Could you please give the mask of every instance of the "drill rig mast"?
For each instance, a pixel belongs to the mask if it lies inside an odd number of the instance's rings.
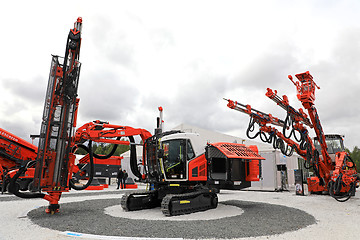
[[[40,133],[38,152],[36,160],[23,167],[12,177],[10,185],[11,192],[20,197],[27,198],[43,198],[49,201],[50,205],[48,211],[52,213],[57,212],[59,207],[58,202],[62,192],[69,190],[69,181],[73,174],[72,170],[74,165],[75,155],[71,152],[74,146],[73,135],[76,124],[77,109],[79,101],[77,94],[81,64],[79,60],[81,41],[82,18],[79,17],[74,24],[74,28],[69,31],[66,46],[65,57],[52,56],[51,65]],[[35,172],[33,186],[33,190],[40,192],[28,194],[21,193],[14,187],[16,179],[29,168],[35,166]],[[42,190],[49,194],[40,193]]]
[[[314,105],[316,88],[320,89],[313,80],[309,72],[294,75],[299,81],[294,81],[291,75],[288,76],[296,87],[297,91],[297,97],[309,114],[307,115],[301,107],[298,111],[290,105],[286,94],[282,97],[278,96],[277,93],[268,87],[266,95],[286,111],[287,115],[284,121],[272,116],[251,108],[251,105],[246,105],[226,99],[230,108],[250,115],[250,122],[247,131],[247,136],[252,139],[259,136],[262,141],[269,143],[273,143],[273,148],[279,148],[283,154],[288,156],[292,154],[294,150],[305,159],[305,167],[313,169],[315,176],[308,179],[309,192],[327,192],[338,201],[345,201],[355,194],[355,188],[360,179],[357,175],[356,167],[353,161],[343,148],[338,148],[335,152],[328,149],[327,142],[331,143],[335,140],[340,142],[339,146],[343,146],[341,135],[325,135],[323,131],[317,111]],[[315,145],[310,137],[307,128],[313,128],[316,134]],[[255,131],[255,123],[259,124],[259,131],[254,135],[250,134]],[[274,125],[282,127],[281,131],[269,125]]]

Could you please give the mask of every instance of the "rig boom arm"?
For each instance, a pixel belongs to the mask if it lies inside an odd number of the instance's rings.
[[[144,129],[138,128],[133,128],[128,126],[114,125],[107,122],[102,122],[97,120],[85,124],[76,131],[74,139],[75,142],[82,142],[88,140],[96,142],[108,143],[115,144],[112,150],[108,155],[103,157],[95,154],[94,153],[95,157],[100,158],[100,159],[109,157],[115,152],[117,145],[130,145],[130,166],[132,171],[134,175],[140,179],[145,179],[146,176],[140,173],[138,169],[137,163],[136,152],[136,147],[135,143],[134,136],[139,135],[143,142],[152,136],[151,133]],[[130,141],[124,141],[120,139],[123,137],[128,137]],[[143,161],[143,165],[146,163]]]
[[[287,114],[285,121],[273,117],[271,114],[267,114],[251,108],[251,106],[238,103],[227,99],[229,108],[248,114],[251,118],[247,131],[247,135],[250,139],[260,136],[262,141],[269,143],[273,142],[274,148],[280,148],[282,152],[286,155],[288,147],[295,149],[298,154],[305,158],[305,162],[313,169],[316,176],[308,179],[309,191],[314,192],[328,191],[337,201],[347,201],[355,192],[355,186],[360,179],[357,175],[356,166],[348,154],[344,150],[333,153],[334,159],[330,156],[327,144],[327,139],[323,131],[317,111],[314,105],[316,88],[320,89],[313,80],[309,72],[294,75],[300,81],[294,81],[290,74],[288,77],[296,87],[298,100],[302,103],[303,107],[308,111],[308,116],[301,108],[297,110],[290,105],[286,94],[281,98],[276,92],[269,88],[267,90],[266,96],[273,100],[277,105],[286,110]],[[310,137],[306,126],[314,129],[319,143],[321,155]],[[248,133],[254,131],[254,123],[259,124],[259,132],[253,136]],[[267,125],[270,124],[282,127],[282,133],[275,128]],[[284,141],[289,145],[284,150]],[[270,136],[266,137],[267,132]],[[277,136],[277,139],[272,136]],[[296,142],[291,139],[294,138]]]

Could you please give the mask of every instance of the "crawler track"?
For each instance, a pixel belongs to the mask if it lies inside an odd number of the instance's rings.
[[[126,211],[133,211],[158,207],[160,206],[160,200],[158,200],[157,195],[157,191],[136,191],[138,192],[128,193],[123,195],[121,199],[121,207]]]
[[[173,194],[166,195],[163,199],[161,205],[161,210],[165,216],[172,216],[192,213],[206,210],[216,208],[218,203],[218,199],[216,193],[211,192],[208,190],[199,191],[190,193],[180,194],[173,195]]]

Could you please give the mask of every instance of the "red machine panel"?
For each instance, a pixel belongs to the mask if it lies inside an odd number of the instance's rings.
[[[261,157],[258,153],[258,152],[253,151],[256,149],[247,147],[243,144],[231,143],[225,143],[221,142],[219,143],[211,143],[208,145],[212,145],[218,149],[229,158],[238,158],[250,160],[265,160],[265,158]]]
[[[189,162],[189,181],[206,181],[207,179],[207,161],[205,157],[205,154],[203,154],[198,157],[194,159]]]

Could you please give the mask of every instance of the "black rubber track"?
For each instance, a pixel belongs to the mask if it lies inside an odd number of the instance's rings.
[[[178,238],[196,239],[207,238],[218,238],[223,239],[261,236],[279,234],[300,229],[316,223],[315,217],[301,210],[293,208],[272,204],[233,200],[219,203],[240,207],[244,211],[243,215],[213,220],[203,221],[176,221],[154,220],[135,220],[131,219],[114,217],[104,214],[104,209],[111,206],[120,204],[120,199],[103,199],[99,200],[90,200],[79,202],[61,204],[60,214],[50,215],[45,214],[45,207],[35,209],[29,212],[28,215],[32,222],[42,227],[58,230],[100,235],[129,237]]]

